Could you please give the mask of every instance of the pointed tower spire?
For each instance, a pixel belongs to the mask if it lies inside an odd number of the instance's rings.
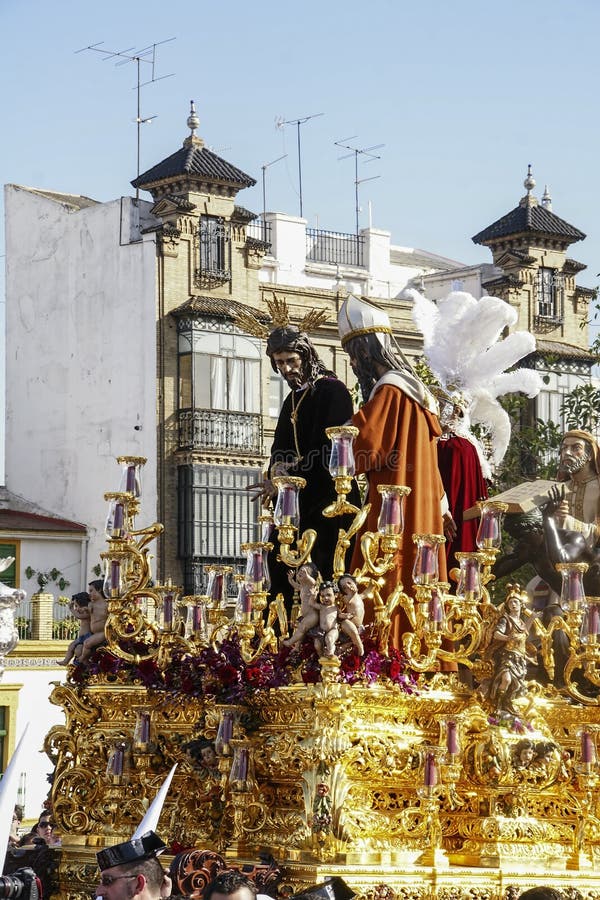
[[[545,185],[544,193],[542,197],[541,204],[543,207],[549,211],[552,211],[552,199],[547,185]]]

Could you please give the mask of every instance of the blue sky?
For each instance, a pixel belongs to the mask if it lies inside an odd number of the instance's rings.
[[[428,249],[468,263],[489,260],[488,251],[471,244],[471,236],[515,206],[522,194],[527,164],[532,163],[539,196],[548,182],[556,213],[589,234],[585,242],[572,248],[574,256],[591,267],[579,280],[594,287],[600,267],[600,234],[596,213],[600,174],[597,166],[600,5],[594,0],[509,0],[500,5],[480,0],[369,0],[305,0],[298,4],[267,0],[165,4],[163,0],[105,0],[101,3],[36,0],[0,0],[3,137],[0,153],[2,181],[84,194],[103,201],[129,193],[136,166],[136,100],[134,63],[118,66],[95,53],[74,51],[102,40],[108,49],[139,49],[174,36],[175,40],[158,47],[156,75],[176,74],[142,89],[142,115],[158,117],[142,128],[142,171],[176,150],[184,139],[190,98],[195,100],[206,144],[257,179],[257,187],[238,194],[238,202],[258,212],[262,209],[261,166],[288,151],[289,156],[266,171],[267,208],[298,213],[296,127],[275,128],[275,120],[325,113],[301,127],[304,212],[311,225],[344,231],[354,230],[354,164],[333,143],[348,136],[358,149],[382,143],[381,159],[359,166],[359,180],[381,176],[361,186],[361,225],[366,225],[368,201],[372,203],[374,226],[391,230],[394,243]]]
[[[520,199],[528,163],[532,164],[539,198],[548,183],[556,213],[589,235],[586,241],[571,248],[572,255],[589,266],[578,282],[595,288],[600,267],[598,115],[600,4],[595,0],[506,0],[501,4],[475,0],[369,0],[369,4],[349,0],[266,0],[167,4],[162,0],[78,0],[0,0],[2,116],[1,181],[86,195],[101,201],[132,193],[129,181],[136,176],[136,64],[116,65],[95,52],[74,52],[99,41],[109,50],[136,50],[175,37],[157,48],[156,77],[175,74],[142,89],[141,116],[158,116],[142,129],[141,171],[174,152],[185,138],[190,99],[195,99],[201,133],[209,147],[257,179],[257,187],[239,193],[237,202],[259,213],[262,209],[261,167],[287,152],[289,157],[266,169],[267,208],[297,214],[299,209],[295,126],[276,128],[276,121],[324,113],[301,127],[304,214],[313,227],[353,232],[355,225],[354,164],[334,143],[340,139],[359,149],[383,143],[378,159],[359,166],[361,186],[361,226],[366,225],[369,200],[375,227],[391,230],[393,243],[426,249],[466,263],[490,262],[489,251],[473,245],[470,237],[514,207]],[[0,220],[0,246],[4,247],[2,208]],[[142,77],[150,77],[150,66],[142,66]]]

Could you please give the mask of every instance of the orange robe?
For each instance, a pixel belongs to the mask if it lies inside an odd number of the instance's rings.
[[[395,385],[383,384],[352,418],[352,424],[360,429],[354,443],[357,474],[367,473],[369,485],[367,500],[372,504],[363,531],[376,531],[382,498],[377,489],[378,484],[406,485],[412,489],[405,501],[405,521],[401,544],[395,562],[395,567],[388,572],[382,594],[383,600],[401,580],[405,592],[412,596],[412,572],[416,546],[413,541],[413,534],[430,533],[443,535],[442,502],[444,491],[437,463],[437,439],[442,432],[437,417],[425,409]],[[391,646],[402,649],[401,634],[410,628],[403,612],[397,610],[393,618],[390,639]],[[354,547],[351,570],[362,566],[359,536]],[[439,552],[440,581],[447,579],[445,552]]]

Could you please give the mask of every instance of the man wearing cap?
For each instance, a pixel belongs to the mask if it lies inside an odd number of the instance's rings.
[[[96,897],[102,897],[108,900],[132,900],[135,896],[141,900],[163,900],[171,894],[171,880],[158,861],[157,856],[165,850],[166,846],[154,831],[148,831],[140,837],[105,849],[97,853],[98,866],[101,873],[96,891]]]
[[[574,429],[564,433],[560,449],[560,463],[559,474],[566,478],[567,495],[556,511],[555,518],[560,528],[583,533],[589,546],[594,547],[600,540],[600,449],[593,435],[584,430]]]
[[[283,377],[290,389],[281,409],[274,435],[266,481],[262,487],[262,498],[272,498],[277,494],[271,479],[279,475],[291,475],[306,478],[306,486],[299,492],[299,534],[309,528],[317,530],[317,539],[310,554],[324,580],[332,577],[333,557],[340,527],[348,527],[349,522],[343,518],[323,518],[323,509],[336,500],[335,484],[328,470],[330,442],[325,432],[327,428],[346,423],[353,412],[352,398],[347,388],[334,372],[327,369],[307,335],[295,326],[289,324],[272,329],[265,348],[273,369]],[[272,594],[283,593],[289,603],[293,592],[274,551],[270,559],[272,579]],[[355,486],[348,502],[359,504],[358,492]]]
[[[380,484],[406,485],[412,489],[406,501],[404,529],[395,567],[386,574],[386,588],[389,592],[401,581],[406,592],[411,592],[414,555],[413,534],[444,534],[442,507],[445,497],[437,462],[437,440],[441,433],[435,399],[400,352],[393,353],[391,347],[391,324],[386,312],[350,294],[339,309],[338,324],[342,345],[348,354],[365,402],[351,421],[360,430],[354,444],[357,473],[367,473],[369,483],[368,500],[371,506],[364,530],[376,532],[382,498],[377,489]],[[393,618],[390,639],[394,647],[401,648],[401,634],[410,628],[404,614],[398,610]],[[440,580],[446,580],[446,561],[444,553],[439,553]],[[360,547],[357,539],[351,569],[361,565]]]

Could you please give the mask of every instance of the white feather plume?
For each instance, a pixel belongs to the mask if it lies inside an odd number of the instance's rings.
[[[464,426],[468,429],[471,423],[481,425],[490,436],[493,445],[492,456],[493,465],[497,465],[505,454],[510,437],[510,419],[496,398],[506,393],[522,392],[533,398],[539,392],[542,383],[539,374],[529,369],[507,372],[523,358],[535,352],[534,336],[525,331],[514,332],[503,338],[502,334],[517,323],[517,311],[502,299],[488,296],[478,300],[467,292],[455,290],[435,303],[415,290],[409,289],[403,295],[413,302],[413,320],[423,336],[424,352],[429,367],[444,389],[457,389],[468,399],[470,405]]]

